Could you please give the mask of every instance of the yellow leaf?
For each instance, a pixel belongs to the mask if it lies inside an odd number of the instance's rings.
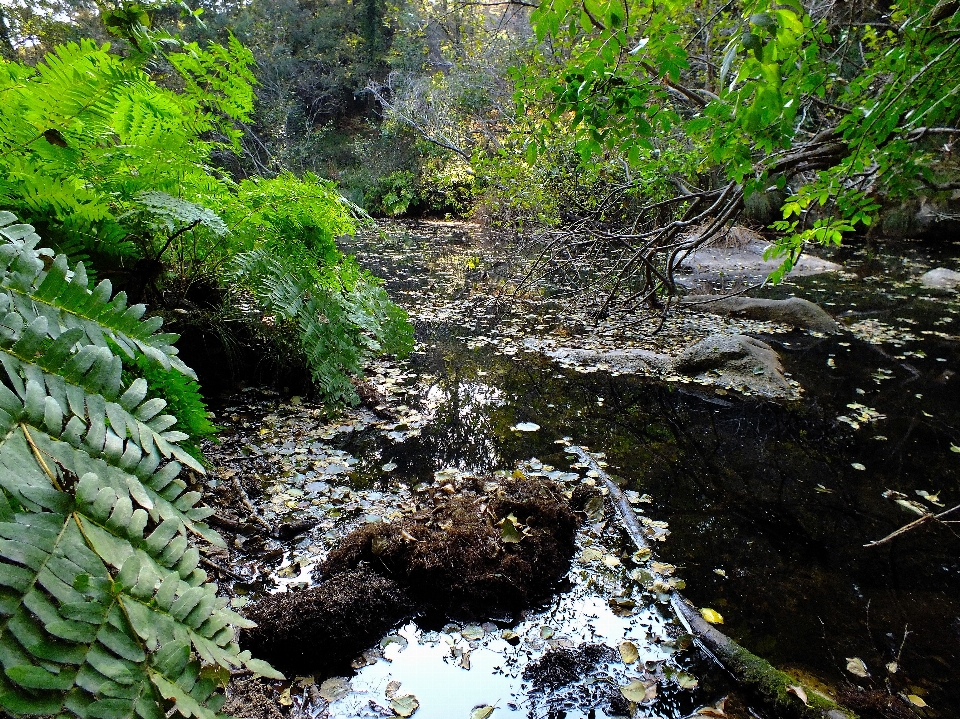
[[[291,706],[293,702],[292,701],[290,688],[288,687],[281,693],[279,699],[279,703],[284,706]]]
[[[715,610],[710,608],[702,608],[700,612],[703,618],[708,622],[712,624],[723,624],[724,622],[722,615]]]
[[[635,643],[628,641],[624,641],[619,646],[619,651],[622,661],[628,665],[636,662],[639,657],[639,653]]]
[[[920,697],[917,695],[911,694],[907,695],[907,699],[914,705],[918,707],[923,708],[928,706],[926,702]]]

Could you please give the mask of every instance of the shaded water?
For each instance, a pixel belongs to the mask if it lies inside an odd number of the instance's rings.
[[[670,535],[654,547],[659,557],[676,565],[688,598],[723,614],[725,631],[753,652],[836,685],[845,682],[924,697],[928,716],[955,716],[960,694],[955,684],[960,649],[960,525],[931,525],[878,548],[863,547],[918,516],[882,495],[891,489],[931,510],[960,504],[960,312],[956,296],[924,290],[906,280],[933,264],[927,248],[912,243],[884,256],[865,248],[844,251],[851,276],[810,278],[770,293],[794,293],[820,302],[854,331],[834,338],[784,331],[760,335],[778,350],[786,368],[806,391],[801,401],[781,404],[741,396],[711,385],[562,370],[516,341],[531,334],[566,336],[570,319],[545,304],[502,310],[469,300],[480,272],[497,268],[497,258],[463,227],[434,227],[395,235],[395,245],[366,253],[397,298],[417,313],[418,351],[406,365],[383,364],[374,379],[385,394],[383,413],[357,410],[332,423],[308,406],[268,399],[224,405],[220,419],[233,427],[222,448],[277,465],[277,457],[290,459],[279,478],[262,466],[269,520],[313,514],[323,523],[296,542],[265,547],[286,550],[278,572],[234,588],[255,594],[276,585],[312,581],[310,568],[337,537],[359,522],[380,520],[444,471],[483,474],[525,462],[527,471],[570,474],[570,462],[557,440],[566,437],[605,454],[611,472],[650,501],[637,504],[650,518],[668,523]],[[588,698],[594,685],[658,680],[659,693],[640,711],[645,715],[681,717],[728,692],[721,673],[675,645],[678,631],[642,586],[618,530],[600,520],[581,531],[579,546],[619,560],[608,565],[581,556],[574,562],[568,591],[523,617],[490,617],[497,624],[472,640],[450,627],[409,625],[357,672],[351,693],[330,705],[333,716],[378,715],[390,680],[420,700],[417,718],[467,716],[474,705],[497,704],[495,715],[604,716],[610,704]],[[570,691],[538,695],[522,677],[525,664],[549,647],[600,641],[614,648],[627,637],[642,650],[638,665],[610,662]],[[849,657],[861,657],[873,677],[864,680],[844,671]],[[676,671],[698,675],[699,687],[681,690]],[[516,648],[501,638],[505,627],[523,636]],[[264,547],[253,542],[247,549],[253,567]],[[540,426],[531,433],[513,429],[523,421]],[[570,486],[588,478],[574,466]],[[626,612],[614,599],[637,603]],[[613,333],[597,344],[617,342]]]

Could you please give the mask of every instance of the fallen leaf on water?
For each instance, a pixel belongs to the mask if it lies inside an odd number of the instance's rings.
[[[944,507],[945,505],[939,501],[939,490],[934,493],[930,493],[924,490],[915,490],[915,493],[919,496],[925,499],[929,502],[937,506]]]
[[[383,465],[381,469],[385,472],[390,472],[396,469],[398,465],[394,462],[390,462]]]
[[[891,662],[886,664],[886,668],[889,673],[893,674],[898,671],[899,667],[897,662]]]
[[[390,703],[391,709],[398,715],[402,717],[410,717],[419,707],[419,702],[415,696],[411,695],[405,695],[403,696],[394,698]]]
[[[857,462],[851,463],[851,465],[854,469],[861,471],[865,471],[866,467],[862,464]]]
[[[725,570],[721,569],[714,569],[713,572],[719,576],[725,578],[727,577],[727,574]]]
[[[279,703],[283,706],[288,706],[292,705],[293,701],[291,697],[291,691],[289,686],[280,694],[279,699]]]
[[[898,499],[894,501],[899,505],[910,511],[914,512],[920,515],[924,515],[928,513],[926,507],[919,503],[911,500],[902,499]]]
[[[518,644],[520,640],[520,636],[515,632],[511,630],[507,629],[502,632],[501,636],[504,640],[512,645]]]
[[[614,568],[620,566],[621,562],[616,556],[609,554],[604,556],[602,560],[603,564],[610,568]]]
[[[524,432],[533,432],[537,431],[541,428],[538,424],[531,422],[521,422],[511,427],[511,430],[515,431]]]
[[[394,697],[399,690],[401,685],[400,681],[392,680],[386,685],[385,692],[385,696],[389,699]]]
[[[583,563],[590,563],[599,560],[603,556],[601,552],[593,548],[586,548],[582,553],[580,558]]]
[[[703,618],[708,622],[712,624],[723,624],[724,622],[722,615],[715,610],[710,608],[701,608],[700,612]]]
[[[960,446],[955,445],[951,442],[950,450],[955,453],[960,453]]]
[[[787,693],[793,694],[801,700],[805,706],[809,706],[808,701],[807,695],[805,691],[801,686],[795,685],[789,685],[786,690]]]
[[[725,710],[725,706],[726,696],[718,701],[715,705],[703,707],[697,710],[696,715],[702,716],[719,717],[726,717]]]
[[[680,672],[676,677],[677,682],[682,689],[692,690],[698,686],[699,682],[697,678],[690,674],[682,672]]]
[[[862,659],[856,657],[851,658],[847,658],[847,663],[846,667],[849,672],[859,677],[866,678],[870,676],[866,666]]]
[[[340,699],[349,694],[351,690],[349,680],[341,677],[334,677],[324,681],[319,688],[319,695],[328,702],[332,703]]]
[[[650,681],[644,682],[640,680],[635,680],[624,686],[620,686],[620,692],[627,700],[636,703],[640,703],[655,698],[657,691],[657,685],[655,681]]]
[[[622,661],[628,665],[636,662],[639,657],[639,653],[635,643],[628,641],[624,641],[619,646],[619,651]]]
[[[926,702],[919,696],[914,694],[910,694],[906,696],[906,697],[909,702],[915,706],[923,708],[928,706]]]
[[[542,626],[540,629],[540,637],[545,640],[549,639],[553,637],[555,633],[554,629],[548,626]]]
[[[469,641],[477,640],[483,637],[484,631],[480,625],[466,625],[461,632],[461,636],[465,639]]]
[[[495,707],[488,705],[482,705],[474,708],[470,715],[470,719],[488,719],[493,714]]]
[[[605,511],[605,506],[603,497],[597,496],[590,499],[585,506],[584,511],[588,518],[592,521],[598,521],[603,518]]]

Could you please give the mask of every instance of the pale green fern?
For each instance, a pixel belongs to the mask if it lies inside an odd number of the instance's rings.
[[[8,212],[0,212],[0,477],[0,707],[9,714],[158,719],[175,716],[213,719],[223,702],[218,671],[243,666],[266,676],[279,676],[268,665],[239,650],[234,629],[250,624],[227,607],[202,569],[194,537],[222,547],[222,539],[202,521],[212,513],[179,477],[181,463],[202,474],[202,466],[178,445],[187,436],[170,429],[176,419],[162,413],[165,401],[151,397],[143,378],[123,384],[123,362],[145,357],[162,368],[193,374],[175,355],[174,336],[158,333],[159,320],[142,320],[144,306],[127,307],[122,293],[112,298],[109,281],[89,291],[82,263],[70,271],[65,257],[36,247],[40,238]]]

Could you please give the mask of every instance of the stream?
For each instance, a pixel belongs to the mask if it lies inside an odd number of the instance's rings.
[[[775,299],[795,295],[815,301],[842,322],[843,335],[824,336],[770,323],[675,311],[659,336],[645,336],[622,317],[594,325],[540,296],[498,303],[493,290],[509,273],[498,236],[463,223],[391,224],[383,235],[360,236],[347,249],[382,278],[394,299],[410,311],[418,342],[410,359],[372,363],[363,405],[333,416],[308,400],[250,387],[211,401],[222,439],[204,450],[218,468],[205,480],[212,493],[240,478],[263,519],[275,525],[315,518],[314,528],[285,540],[240,534],[221,561],[231,569],[220,585],[238,609],[268,592],[293,591],[318,581],[313,570],[337,540],[363,523],[387,520],[419,495],[453,476],[521,472],[554,480],[567,490],[596,479],[565,452],[564,441],[590,448],[620,482],[652,537],[659,572],[678,581],[688,599],[723,616],[722,630],[747,648],[817,687],[862,687],[920,699],[919,716],[946,717],[960,715],[960,524],[929,524],[880,547],[863,547],[927,512],[960,504],[960,304],[957,294],[923,288],[915,279],[936,265],[958,269],[960,242],[934,247],[917,242],[850,245],[830,252],[844,272],[801,278],[757,294]],[[586,517],[569,574],[556,596],[524,612],[465,623],[426,617],[401,625],[335,677],[304,674],[275,685],[281,705],[315,718],[401,715],[411,706],[395,700],[413,695],[418,719],[525,717],[690,716],[748,716],[727,676],[692,646],[611,514],[600,511]],[[774,346],[796,387],[798,399],[775,402],[736,391],[710,379],[621,375],[603,365],[558,364],[538,351],[544,347],[607,349],[628,346],[674,352],[716,331],[748,333]],[[579,663],[567,683],[539,682],[533,667],[550,649],[575,653],[591,643],[610,648]],[[626,710],[620,686],[640,693]]]

